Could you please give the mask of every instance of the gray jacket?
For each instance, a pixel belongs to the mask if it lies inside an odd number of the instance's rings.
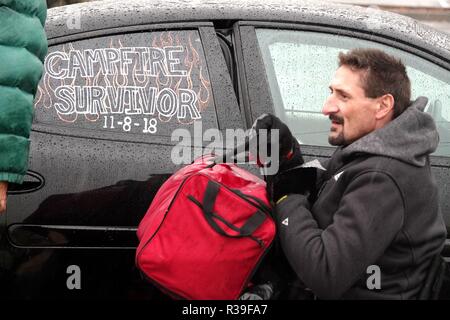
[[[339,147],[325,166],[326,170],[318,179],[318,196],[312,207],[304,195],[290,195],[276,206],[279,232],[282,247],[291,265],[299,277],[319,298],[332,299],[415,299],[419,294],[432,258],[442,250],[446,236],[446,227],[439,207],[438,188],[430,170],[429,155],[436,149],[439,139],[433,119],[429,114],[422,112],[427,102],[427,98],[419,98],[401,115],[384,127],[365,136],[345,147]],[[374,265],[380,268],[380,289],[369,289],[366,283],[377,284],[373,280],[374,271],[368,267]]]

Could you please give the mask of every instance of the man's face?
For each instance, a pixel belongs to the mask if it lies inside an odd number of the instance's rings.
[[[376,129],[376,120],[375,116],[378,104],[378,100],[366,97],[361,81],[361,71],[352,71],[348,66],[340,66],[337,70],[330,84],[330,95],[325,102],[322,111],[324,115],[328,116],[331,121],[331,126],[329,136],[329,143],[336,146],[349,144],[371,132]]]

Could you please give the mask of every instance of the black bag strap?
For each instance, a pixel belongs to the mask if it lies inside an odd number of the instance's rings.
[[[212,181],[208,181],[203,200],[203,211],[206,215],[210,215],[212,214],[214,205],[218,194],[220,189],[220,185],[210,182]]]
[[[246,222],[241,228],[241,234],[248,235],[252,235],[266,219],[266,215],[259,210],[257,210]]]
[[[224,236],[235,238],[248,237],[252,237],[252,235],[261,225],[267,217],[264,213],[258,210],[247,220],[241,228],[234,225],[222,217],[218,215],[213,212],[214,205],[216,201],[217,196],[220,190],[220,185],[209,180],[208,182],[203,199],[203,204],[199,203],[194,197],[188,195],[188,198],[199,206],[202,210],[206,220],[211,227],[218,233]],[[218,220],[225,224],[229,228],[239,233],[235,235],[230,235],[221,228],[215,220]]]
[[[246,199],[250,202],[252,202],[252,204],[260,210],[267,213],[267,214],[271,215],[272,211],[271,208],[260,199],[254,196],[245,194],[239,190],[237,189],[232,189],[233,191],[242,197]]]

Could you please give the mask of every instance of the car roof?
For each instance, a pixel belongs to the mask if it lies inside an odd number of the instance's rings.
[[[198,21],[230,20],[288,22],[310,24],[325,26],[341,26],[351,30],[360,31],[400,40],[413,46],[421,47],[450,61],[450,36],[408,17],[393,13],[369,8],[318,1],[284,0],[148,0],[103,0],[82,3],[49,9],[46,27],[47,35],[49,39],[69,36],[92,31],[158,23]],[[66,22],[79,16],[80,29],[69,29]]]

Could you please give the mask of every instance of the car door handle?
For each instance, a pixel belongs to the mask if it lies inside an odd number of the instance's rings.
[[[8,195],[12,195],[30,193],[35,192],[42,188],[45,184],[45,180],[43,176],[36,172],[28,170],[24,178],[24,180],[22,184],[9,184],[8,189]]]

